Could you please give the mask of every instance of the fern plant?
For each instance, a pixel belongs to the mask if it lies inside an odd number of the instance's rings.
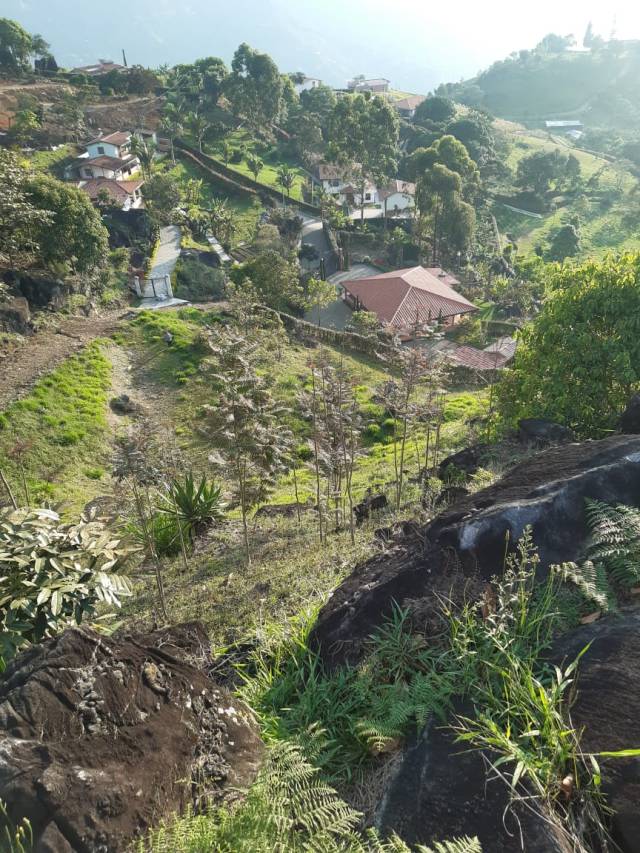
[[[552,567],[552,571],[561,577],[564,582],[573,585],[581,595],[584,601],[604,612],[612,611],[617,609],[615,588],[628,589],[640,584],[640,509],[623,505],[610,505],[596,500],[586,499],[586,515],[590,533],[586,549],[586,559],[580,564],[569,562]]]
[[[613,506],[594,500],[586,500],[586,514],[591,533],[587,549],[587,558],[596,565],[603,565],[610,579],[622,588],[629,588],[640,583],[640,510],[630,506],[620,505]]]
[[[357,829],[362,816],[350,807],[322,779],[318,770],[306,761],[298,745],[283,741],[270,750],[262,770],[243,802],[230,811],[220,809],[197,815],[192,812],[168,822],[138,844],[137,853],[410,853],[410,848],[396,835],[384,840],[373,828],[361,833]],[[477,839],[462,839],[436,844],[433,850],[423,846],[415,847],[416,853],[482,853]]]

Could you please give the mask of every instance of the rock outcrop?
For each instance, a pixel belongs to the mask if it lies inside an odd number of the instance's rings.
[[[622,433],[629,434],[640,434],[640,394],[635,394],[630,400],[625,410],[620,417],[619,422],[619,428]]]
[[[520,853],[524,850],[539,853],[572,853],[572,848],[532,800],[527,808],[509,807],[509,791],[500,779],[487,780],[487,757],[479,751],[470,751],[455,741],[455,734],[433,718],[417,739],[405,752],[376,814],[376,823],[385,832],[396,832],[410,845],[430,845],[440,840],[466,836],[479,838],[483,851],[490,853]],[[456,710],[463,716],[471,710],[460,705]]]
[[[507,543],[514,546],[527,526],[531,526],[541,560],[541,570],[555,563],[579,558],[588,534],[585,517],[585,498],[640,506],[640,436],[614,436],[603,440],[571,444],[546,450],[515,467],[499,482],[456,503],[434,520],[359,567],[338,588],[320,612],[312,638],[329,666],[358,658],[364,641],[391,612],[392,604],[429,598],[438,585],[459,574],[484,581],[501,572]]]
[[[133,839],[159,819],[185,807],[197,793],[222,801],[252,782],[261,762],[262,746],[249,710],[208,677],[203,667],[209,663],[206,631],[196,622],[172,629],[118,639],[102,636],[87,628],[72,629],[19,655],[9,666],[0,687],[0,799],[6,802],[11,820],[30,819],[35,835],[35,853],[102,853],[127,850]]]
[[[640,737],[637,732],[640,713],[640,612],[631,612],[620,616],[613,616],[582,628],[559,640],[555,652],[556,663],[572,662],[583,650],[587,649],[581,658],[577,678],[577,698],[571,709],[572,725],[582,731],[581,746],[585,753],[613,752],[640,748]],[[598,758],[603,778],[603,788],[608,806],[612,809],[611,830],[613,838],[624,853],[634,853],[638,850],[640,837],[640,757],[624,758]]]

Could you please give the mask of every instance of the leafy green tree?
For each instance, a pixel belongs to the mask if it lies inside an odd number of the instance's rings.
[[[30,58],[33,52],[33,40],[30,34],[16,22],[7,18],[0,18],[0,70],[11,73],[28,70],[30,66]]]
[[[456,111],[455,103],[449,98],[442,96],[435,95],[426,98],[416,109],[414,116],[414,121],[419,124],[425,121],[432,122],[439,124],[445,124],[455,117]]]
[[[10,138],[21,144],[28,142],[41,127],[41,122],[37,114],[30,110],[20,110],[15,116],[10,128],[9,133]]]
[[[484,166],[494,155],[495,140],[492,128],[492,118],[487,114],[477,110],[470,110],[466,115],[451,122],[447,125],[446,132],[454,137],[464,145],[473,161],[480,166]]]
[[[464,191],[465,197],[471,197],[476,193],[480,180],[477,165],[471,158],[464,144],[451,135],[446,135],[441,137],[429,147],[416,149],[408,159],[407,168],[410,177],[419,180],[420,176],[433,168],[435,164],[443,165],[450,171],[454,172],[460,177],[461,185],[460,190]]]
[[[329,122],[330,153],[335,159],[348,165],[359,175],[357,182],[361,199],[361,222],[364,221],[364,200],[366,183],[370,180],[382,185],[396,172],[398,160],[399,123],[396,111],[386,100],[378,97],[369,98],[359,94],[341,98],[337,103]]]
[[[549,249],[548,255],[551,260],[559,261],[563,261],[568,257],[573,257],[578,254],[580,247],[580,238],[578,228],[575,224],[568,223],[557,230],[553,236]]]
[[[41,209],[30,195],[28,186],[29,174],[20,164],[17,156],[10,151],[0,151],[0,185],[3,189],[0,193],[0,263],[13,267],[26,267],[30,265],[39,251],[37,234],[51,225],[54,215],[51,211]]]
[[[640,314],[640,254],[628,254],[618,258],[610,257],[601,262],[590,261],[578,267],[557,268],[549,278],[547,298],[534,322],[522,330],[514,367],[504,372],[499,388],[500,409],[505,423],[515,423],[519,418],[531,416],[547,417],[571,427],[580,435],[595,437],[612,428],[630,396],[640,388],[640,336],[638,326]]]
[[[323,149],[324,143],[320,120],[319,116],[303,112],[296,119],[295,123],[294,138],[295,150],[298,157],[306,163],[309,163],[313,155],[320,153]]]
[[[229,72],[223,60],[216,57],[207,57],[197,60],[194,64],[194,68],[201,78],[201,83],[202,89],[211,106],[216,106],[219,98],[222,93]]]
[[[441,254],[443,240],[450,251],[462,251],[468,244],[472,238],[475,226],[475,213],[472,207],[462,199],[462,180],[459,173],[436,161],[431,167],[426,169],[418,178],[416,189],[416,203],[423,217],[428,217],[431,224],[432,264],[436,264]]]
[[[233,269],[230,274],[232,281],[240,287],[247,279],[251,282],[257,293],[262,303],[277,310],[287,311],[304,305],[302,288],[300,284],[298,265],[284,258],[276,250],[270,250],[247,262],[240,267]]]
[[[77,93],[70,89],[65,89],[52,110],[54,120],[76,141],[86,133],[86,128],[83,109],[82,108],[82,99]]]
[[[134,65],[129,68],[127,72],[127,92],[130,94],[145,95],[155,91],[160,86],[160,80],[157,74],[154,70],[138,65]]]
[[[182,195],[179,182],[169,174],[157,173],[151,176],[144,184],[142,188],[142,194],[149,212],[154,220],[160,224],[168,224],[171,220],[173,212],[181,203]]]
[[[243,117],[255,129],[268,129],[276,120],[280,113],[283,93],[283,79],[271,57],[254,49],[244,43],[239,46],[234,55],[231,68],[231,73],[225,84],[225,92],[231,103],[235,115]]]
[[[321,126],[325,127],[336,104],[336,96],[332,88],[322,84],[314,88],[303,91],[300,95],[300,104],[304,112],[315,115],[319,118]]]
[[[40,210],[48,211],[52,214],[51,223],[35,229],[35,238],[39,246],[39,255],[45,265],[60,264],[69,264],[72,270],[82,273],[105,264],[108,256],[108,233],[97,210],[93,206],[88,196],[82,190],[47,175],[37,175],[28,180],[28,193],[32,204]]]
[[[537,151],[524,157],[519,161],[517,169],[516,183],[525,189],[529,189],[540,195],[544,195],[550,188],[553,183],[563,178],[567,163],[568,157],[562,154],[557,148],[552,151]],[[571,169],[575,170],[576,166],[572,165]]]
[[[210,349],[215,361],[209,376],[215,396],[215,404],[203,407],[203,431],[214,449],[209,461],[233,479],[242,519],[243,535],[247,564],[251,563],[248,516],[251,509],[264,501],[276,483],[277,476],[285,470],[287,456],[291,442],[291,435],[283,426],[281,420],[282,409],[274,402],[268,377],[257,372],[257,345],[230,330],[220,330],[210,336]]]

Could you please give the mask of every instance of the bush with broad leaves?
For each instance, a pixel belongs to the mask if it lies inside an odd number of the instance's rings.
[[[112,536],[102,523],[83,515],[76,524],[63,524],[55,512],[45,509],[6,509],[0,509],[0,653],[6,662],[24,645],[38,642],[88,618],[93,617],[99,604],[120,607],[120,598],[132,594],[129,581],[115,571],[132,551]]]

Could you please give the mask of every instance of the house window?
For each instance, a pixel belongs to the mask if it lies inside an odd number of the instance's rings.
[[[366,193],[365,196],[365,201],[370,201],[371,199],[371,193]]]
[[[103,146],[98,146],[97,150],[100,155],[104,155],[105,154],[105,150]]]
[[[337,179],[333,179],[330,183],[332,187],[337,187],[340,185],[340,181]]]
[[[94,176],[93,170],[90,168],[85,168],[84,171],[84,176],[89,178],[93,178]]]

